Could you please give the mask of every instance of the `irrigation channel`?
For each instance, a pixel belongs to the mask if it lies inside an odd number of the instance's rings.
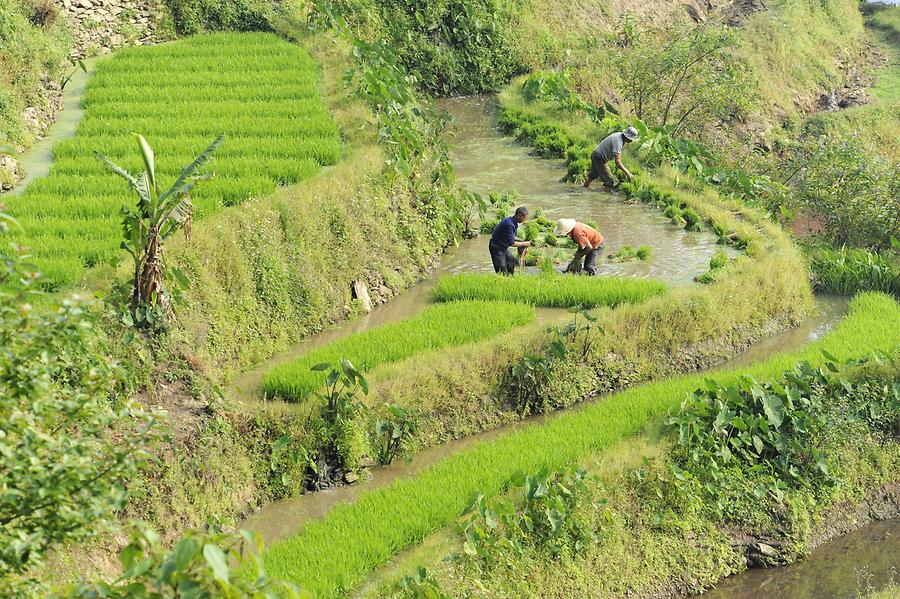
[[[468,189],[483,194],[493,191],[516,190],[522,203],[532,208],[540,207],[551,219],[566,217],[597,221],[606,239],[606,252],[611,253],[623,245],[651,245],[653,254],[647,262],[603,263],[603,275],[654,277],[674,286],[691,284],[694,277],[706,271],[709,258],[721,247],[709,233],[690,233],[671,225],[667,219],[648,207],[625,202],[620,196],[585,190],[578,185],[559,183],[563,170],[558,162],[529,156],[529,150],[503,135],[496,126],[493,97],[472,97],[440,101],[456,117],[456,134],[448,140],[458,180]],[[525,426],[551,414],[477,434],[417,453],[409,464],[401,461],[388,467],[371,469],[372,479],[363,484],[333,488],[268,504],[245,520],[240,527],[259,532],[267,543],[298,533],[306,521],[323,517],[337,503],[352,502],[359,494],[403,477],[411,477],[442,459],[516,427]],[[485,235],[477,239],[464,241],[448,250],[431,276],[365,316],[309,338],[240,377],[231,388],[232,395],[250,404],[260,401],[259,387],[263,372],[335,339],[412,316],[431,304],[431,292],[437,278],[446,274],[491,270]],[[818,312],[799,327],[767,339],[726,363],[728,367],[754,362],[775,352],[792,350],[830,330],[845,314],[848,302],[845,298],[821,297]],[[551,319],[560,311],[539,309],[538,318]]]
[[[89,80],[96,68],[96,63],[104,57],[84,59],[85,71],[77,68],[63,90],[62,99],[63,105],[57,120],[48,128],[43,138],[26,151],[16,157],[25,175],[8,194],[20,194],[34,180],[48,175],[53,162],[52,148],[61,140],[73,137],[84,113],[84,109],[81,101]]]

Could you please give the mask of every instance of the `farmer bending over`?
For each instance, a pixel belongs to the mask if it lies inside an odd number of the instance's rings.
[[[504,219],[494,228],[489,245],[489,250],[495,272],[499,274],[513,274],[518,260],[507,250],[511,247],[520,248],[520,253],[532,243],[528,241],[521,241],[516,239],[518,225],[526,221],[528,217],[528,209],[521,205],[516,210],[514,215]]]
[[[595,275],[597,271],[597,262],[601,258],[604,239],[600,233],[591,227],[572,219],[561,219],[555,224],[554,235],[559,236],[567,235],[577,244],[578,248],[573,259],[566,268],[565,272],[579,275],[583,271],[589,275]],[[584,265],[582,268],[582,258],[584,258]]]
[[[610,192],[615,185],[608,162],[614,160],[616,165],[629,180],[634,177],[621,162],[621,153],[625,145],[632,142],[638,138],[638,131],[633,127],[629,127],[623,131],[614,133],[608,136],[596,147],[591,156],[591,166],[588,177],[584,184],[584,188],[589,188],[592,182],[598,178],[602,179],[604,186],[604,191]]]

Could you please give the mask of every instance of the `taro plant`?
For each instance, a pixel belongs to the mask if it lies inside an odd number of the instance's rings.
[[[533,474],[515,473],[508,483],[509,490],[520,493],[519,502],[506,496],[491,500],[482,493],[477,493],[472,496],[465,511],[463,552],[480,568],[522,557],[526,550],[532,549],[547,553],[550,557],[557,557],[568,551],[579,551],[596,537],[588,522],[579,517],[579,508],[593,501],[592,494],[597,482],[582,468],[564,468],[554,473],[544,468]]]
[[[401,456],[408,457],[411,444],[418,426],[419,415],[417,411],[393,404],[384,404],[382,413],[375,418],[372,436],[376,462],[382,465],[390,465],[396,458]]]
[[[163,284],[169,274],[176,276],[180,282],[185,283],[184,275],[168,271],[163,258],[163,243],[179,230],[184,230],[186,236],[190,235],[193,211],[190,193],[199,179],[201,170],[224,140],[224,136],[220,135],[199,155],[183,169],[174,183],[163,192],[160,187],[156,175],[154,152],[143,136],[137,134],[137,140],[146,170],[136,177],[100,153],[96,155],[111,170],[125,179],[138,196],[137,205],[122,207],[122,226],[124,237],[121,246],[133,258],[134,270],[130,307],[132,315],[139,322],[153,324],[155,308],[159,307],[165,315],[171,308]]]
[[[478,231],[475,225],[476,221],[482,220],[486,213],[487,209],[487,203],[481,195],[477,193],[463,190],[461,204],[462,208],[461,217],[463,227],[462,232],[463,239],[471,239],[477,236]]]
[[[321,450],[319,456],[319,463],[315,471],[320,482],[328,479],[331,475],[329,469],[343,470],[352,465],[358,430],[357,417],[366,410],[366,406],[359,398],[359,392],[367,396],[369,389],[367,381],[348,359],[341,359],[339,364],[321,363],[311,367],[314,372],[326,372],[324,388],[314,393],[319,401],[319,412],[314,418],[314,426],[320,438]]]
[[[395,588],[398,596],[404,599],[450,599],[450,596],[442,592],[437,582],[432,578],[424,567],[418,566],[416,570],[415,574],[405,576],[398,581]]]

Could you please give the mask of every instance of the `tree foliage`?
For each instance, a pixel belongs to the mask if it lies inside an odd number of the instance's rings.
[[[795,191],[793,198],[794,206],[803,214],[816,219],[826,240],[837,245],[845,244],[857,247],[873,249],[887,249],[891,247],[891,237],[897,237],[900,226],[900,180],[897,163],[874,155],[866,151],[863,141],[857,137],[823,137],[804,140],[789,155],[782,167],[787,172],[786,179]]]
[[[663,28],[625,16],[620,25],[613,60],[622,93],[638,118],[654,126],[671,127],[670,135],[675,136],[694,131],[707,124],[722,124],[742,117],[752,102],[750,83],[739,60],[732,52],[736,45],[736,37],[727,27],[678,23]]]
[[[0,595],[8,596],[29,585],[30,572],[53,546],[82,539],[96,533],[125,502],[127,482],[150,457],[148,450],[156,435],[157,416],[119,398],[124,391],[124,378],[118,365],[108,357],[92,332],[93,322],[86,303],[76,299],[63,301],[55,310],[37,311],[29,304],[40,276],[24,262],[25,255],[0,254],[0,407]]]

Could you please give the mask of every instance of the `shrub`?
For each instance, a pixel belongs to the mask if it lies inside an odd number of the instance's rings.
[[[273,9],[272,4],[259,0],[164,0],[174,18],[175,30],[181,35],[192,35],[205,32],[224,31],[270,31],[272,28],[270,24]]]
[[[667,291],[664,284],[654,280],[614,277],[576,277],[556,275],[500,277],[481,273],[447,276],[440,279],[434,289],[434,296],[437,301],[443,302],[461,300],[495,300],[528,303],[535,306],[556,307],[582,306],[587,307],[608,306],[613,307],[626,303],[636,303]]]
[[[156,416],[119,397],[126,394],[123,373],[91,338],[93,324],[85,303],[73,300],[65,301],[54,311],[35,313],[28,304],[37,281],[33,272],[15,256],[0,255],[0,397],[0,471],[4,472],[0,492],[0,595],[17,596],[28,584],[29,571],[42,562],[48,550],[62,543],[82,540],[98,532],[125,503],[125,485],[150,458],[148,448],[155,438]],[[4,235],[0,218],[0,242]]]
[[[363,372],[383,363],[394,362],[428,350],[456,346],[497,334],[526,323],[534,317],[534,310],[524,305],[504,302],[479,301],[475,302],[454,302],[430,307],[418,316],[347,337],[312,351],[298,359],[270,370],[263,378],[263,389],[266,394],[292,400],[301,400],[324,385],[325,381],[323,374],[311,370],[313,366],[325,362],[333,363],[346,358]]]
[[[209,533],[200,531],[188,531],[168,550],[155,533],[147,527],[138,525],[131,533],[130,540],[120,553],[119,557],[123,572],[116,580],[74,584],[50,595],[54,599],[92,599],[100,597],[119,599],[138,599],[154,597],[193,597],[197,599],[210,599],[217,597],[256,599],[279,597],[286,599],[299,599],[305,595],[293,585],[272,579],[265,575],[259,557],[263,547],[262,539],[258,534],[242,531],[238,534]],[[239,568],[245,576],[234,575]]]

